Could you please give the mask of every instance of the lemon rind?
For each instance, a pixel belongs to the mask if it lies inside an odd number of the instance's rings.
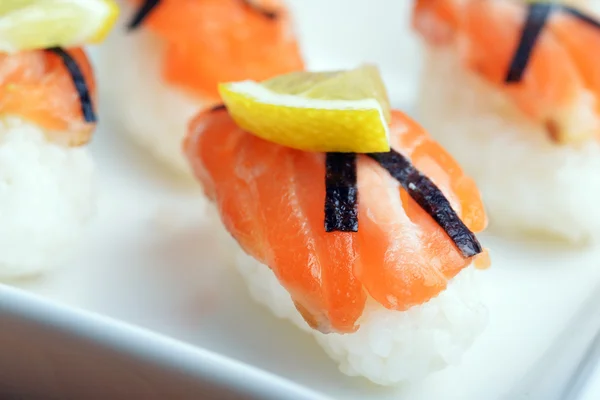
[[[225,90],[236,93],[247,97],[260,104],[275,105],[283,107],[311,109],[340,110],[377,110],[381,123],[385,128],[386,138],[389,144],[390,138],[390,132],[388,126],[382,107],[376,99],[344,100],[332,100],[314,99],[306,98],[295,95],[281,94],[268,89],[254,81],[247,80],[243,81],[219,85],[219,91]]]
[[[117,4],[111,0],[101,0],[93,2],[84,3],[80,3],[75,0],[58,0],[53,4],[62,7],[71,7],[78,10],[73,13],[76,15],[83,15],[87,14],[94,17],[85,18],[88,25],[81,25],[88,29],[80,29],[79,34],[73,36],[68,40],[44,43],[44,45],[38,45],[20,44],[11,39],[9,34],[11,27],[15,22],[3,22],[2,19],[11,16],[19,21],[31,22],[32,27],[44,20],[44,17],[31,18],[31,15],[35,13],[35,4],[29,5],[22,9],[13,10],[4,15],[0,15],[0,32],[5,32],[6,39],[0,41],[0,52],[12,53],[27,50],[38,50],[47,47],[77,47],[89,44],[101,43],[112,29],[117,20],[120,10]],[[55,15],[45,17],[50,24],[58,24],[58,20]],[[73,16],[69,14],[65,20],[72,20]],[[45,8],[50,4],[45,4]]]

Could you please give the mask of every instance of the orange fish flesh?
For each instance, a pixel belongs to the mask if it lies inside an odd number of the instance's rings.
[[[472,259],[464,258],[447,234],[399,185],[388,172],[367,156],[359,156],[357,165],[359,197],[359,232],[324,232],[325,154],[299,151],[265,141],[239,129],[225,110],[201,112],[192,122],[183,147],[191,166],[209,198],[214,201],[226,228],[246,252],[269,267],[290,294],[300,312],[311,326],[324,332],[352,332],[358,329],[357,321],[362,314],[368,295],[389,309],[401,311],[428,301],[446,288],[448,281],[471,263]],[[457,163],[415,122],[399,111],[393,111],[390,131],[392,147],[407,157],[440,188],[469,229],[477,233],[486,227],[487,220],[479,192],[473,181],[464,175]]]
[[[551,138],[560,143],[577,143],[600,137],[600,71],[599,56],[593,50],[600,42],[600,29],[582,21],[569,14],[559,11],[552,12],[546,25],[538,37],[522,79],[518,82],[507,84],[506,79],[510,64],[516,53],[527,16],[527,6],[521,2],[502,0],[417,0],[414,7],[413,26],[433,48],[446,48],[458,55],[464,66],[507,95],[531,119],[545,126]]]
[[[86,122],[82,113],[80,99],[72,78],[61,57],[49,51],[39,50],[8,54],[0,53],[0,117],[18,117],[42,127],[51,141],[71,146],[83,145],[90,140],[95,124]],[[90,62],[82,49],[77,48],[66,50],[77,63],[84,77],[92,98],[95,94],[95,82]]]
[[[167,48],[164,60],[164,77],[166,81],[205,98],[219,99],[217,88],[218,83],[228,81],[237,81],[246,79],[263,80],[273,76],[303,69],[304,66],[297,41],[294,36],[292,24],[289,13],[281,1],[275,0],[245,2],[241,0],[161,0],[142,25],[155,33],[166,42]],[[143,2],[137,0],[132,0],[137,6]],[[269,17],[271,12],[275,17]]]

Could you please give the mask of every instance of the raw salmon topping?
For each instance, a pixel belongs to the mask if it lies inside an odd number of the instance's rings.
[[[237,81],[245,79],[263,80],[275,75],[303,69],[303,64],[297,43],[293,35],[289,14],[280,1],[202,0],[161,0],[147,16],[143,25],[161,37],[167,44],[164,62],[164,76],[167,81],[201,96],[218,99],[217,84],[224,81]],[[139,7],[143,2],[136,0],[130,0]]]
[[[455,52],[465,66],[507,95],[529,117],[547,127],[550,138],[559,143],[578,143],[597,137],[600,130],[600,72],[597,53],[587,50],[600,44],[600,27],[597,22],[576,10],[550,4],[526,4],[507,0],[490,1],[468,0],[417,0],[414,13],[414,26],[431,44]]]
[[[188,158],[207,195],[213,199],[227,228],[246,252],[270,267],[285,288],[308,323],[321,331],[351,332],[357,329],[368,295],[389,309],[404,310],[427,301],[445,289],[447,282],[470,263],[471,259],[463,256],[443,229],[419,206],[387,171],[369,157],[360,154],[357,159],[357,174],[359,227],[358,232],[326,232],[323,225],[325,190],[325,154],[296,150],[268,142],[241,130],[224,109],[202,113],[192,122],[184,147]],[[473,181],[467,177],[447,153],[425,133],[421,127],[402,113],[393,111],[390,129],[392,148],[407,157],[438,186],[470,230],[477,232],[483,230],[487,222],[479,193]]]
[[[70,73],[60,56],[49,51],[39,50],[8,54],[0,54],[0,118],[15,116],[37,124],[45,130],[52,141],[71,146],[81,145],[89,141],[95,124],[86,122],[82,113],[81,100]],[[95,92],[95,84],[91,66],[83,50],[79,49],[72,49],[67,51],[77,64],[82,73],[93,99]]]

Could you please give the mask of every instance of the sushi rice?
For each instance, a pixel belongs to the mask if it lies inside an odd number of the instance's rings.
[[[462,67],[455,52],[431,48],[426,51],[426,59],[418,105],[418,114],[421,122],[477,182],[482,192],[491,223],[494,228],[509,233],[522,232],[554,237],[575,242],[583,242],[600,237],[600,209],[597,205],[600,199],[600,143],[590,140],[582,146],[556,145],[549,140],[546,129],[523,115],[509,99],[474,74],[470,73]],[[579,110],[590,110],[585,105]],[[542,202],[539,193],[544,193]],[[579,116],[585,121],[586,115]]]
[[[165,51],[164,45],[156,35],[147,29],[140,29],[126,34],[117,30],[111,34],[100,50],[97,72],[101,97],[112,117],[121,124],[127,134],[161,161],[173,167],[181,176],[191,178],[190,169],[182,154],[181,143],[187,129],[187,123],[195,114],[197,110],[210,104],[209,100],[204,101],[197,95],[193,96],[176,87],[164,84],[161,69]],[[121,16],[117,26],[122,27],[126,26],[126,20],[135,10],[127,2],[123,2]]]
[[[358,321],[360,327],[356,332],[344,334],[331,333],[325,334],[310,328],[296,308],[289,294],[279,282],[270,268],[245,253],[222,225],[214,205],[209,205],[208,210],[210,223],[221,239],[221,254],[226,254],[229,261],[242,276],[252,298],[257,302],[265,306],[277,317],[288,320],[305,332],[311,334],[344,374],[351,376],[362,376],[377,384],[387,386],[418,380],[449,365],[459,365],[463,355],[472,345],[488,324],[488,312],[480,300],[477,272],[472,265],[467,267],[448,283],[448,288],[427,302],[403,312],[386,309],[372,299],[368,300],[362,316]]]
[[[94,165],[86,147],[65,147],[46,140],[43,129],[16,117],[5,117],[0,120],[0,207],[2,218],[0,229],[0,279],[13,279],[40,273],[63,262],[70,254],[74,243],[78,242],[88,221],[95,211],[94,194]]]

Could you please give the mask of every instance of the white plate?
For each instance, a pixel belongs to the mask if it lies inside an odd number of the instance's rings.
[[[0,287],[0,320],[2,328],[0,332],[0,398],[14,398],[75,399],[88,398],[93,394],[95,398],[116,399],[136,398],[151,399],[178,398],[195,398],[202,393],[204,399],[280,399],[286,396],[301,400],[325,399],[321,395],[273,375],[224,357],[156,334],[87,312],[73,310],[41,298],[34,297],[7,287]]]
[[[259,368],[333,398],[356,399],[430,399],[434,398],[487,399],[498,398],[515,387],[549,346],[600,281],[600,252],[507,240],[484,234],[483,241],[492,250],[493,268],[482,273],[482,293],[490,315],[490,325],[459,366],[453,366],[418,383],[393,389],[376,387],[363,380],[342,375],[311,338],[253,303],[236,272],[223,267],[214,251],[214,236],[202,226],[202,211],[198,206],[199,191],[177,183],[127,140],[106,115],[91,147],[97,162],[101,187],[98,216],[75,261],[40,279],[17,284],[21,288],[57,302],[142,327],[163,337],[79,313],[5,289],[0,290],[0,326],[19,321],[29,329],[4,331],[22,340],[30,330],[59,331],[55,341],[72,344],[76,337],[116,356],[104,362],[142,359],[155,364],[165,380],[184,369],[194,383],[240,391],[252,387],[254,396],[280,398],[318,398],[314,395],[251,367]],[[414,91],[418,66],[415,45],[406,32],[408,1],[382,0],[375,6],[368,0],[298,0],[292,1],[311,67],[334,68],[353,66],[362,61],[374,61],[380,64],[395,104],[408,104]],[[28,354],[24,346],[12,346],[10,340],[0,338],[0,353],[10,347],[13,360]],[[53,376],[70,373],[66,363],[54,357]],[[183,342],[243,362],[247,367],[186,346]],[[221,372],[211,375],[213,366]],[[42,340],[41,347],[51,345]]]

